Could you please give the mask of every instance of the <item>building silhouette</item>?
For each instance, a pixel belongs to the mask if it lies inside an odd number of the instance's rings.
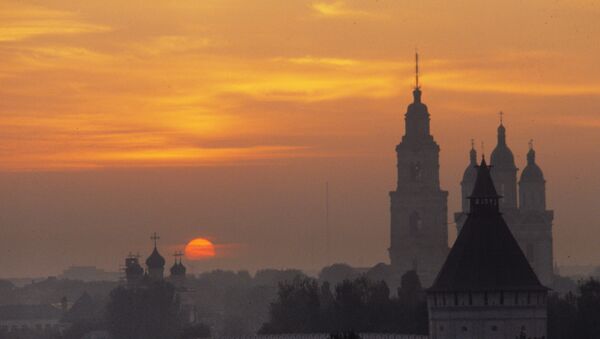
[[[546,209],[546,196],[544,175],[540,167],[536,164],[535,153],[532,142],[530,142],[526,166],[523,170],[517,185],[517,169],[513,154],[507,143],[506,128],[502,122],[498,128],[497,144],[491,155],[491,173],[500,195],[504,198],[500,202],[500,210],[510,229],[537,275],[544,284],[551,285],[554,276],[553,265],[553,239],[552,235],[553,211]],[[469,201],[468,197],[473,188],[476,171],[474,165],[476,157],[476,150],[472,147],[470,154],[470,162],[465,171],[461,182],[462,202],[462,211],[455,213],[455,221],[459,233],[467,218],[469,211]]]
[[[174,263],[169,270],[170,276],[164,277],[165,260],[158,250],[157,241],[160,237],[154,232],[151,238],[153,242],[153,249],[150,255],[146,260],[146,270],[141,266],[139,260],[140,256],[131,254],[125,259],[125,281],[127,288],[132,289],[145,288],[154,283],[161,282],[166,282],[172,284],[175,290],[179,303],[181,319],[184,323],[189,324],[197,323],[198,319],[198,313],[195,306],[194,299],[197,297],[194,290],[189,288],[187,282],[187,269],[182,262],[183,253],[179,251],[174,253]]]
[[[472,192],[469,196],[469,211],[457,239],[432,287],[427,290],[427,299],[430,322],[429,339],[480,338],[528,338],[539,339],[546,338],[547,300],[547,288],[542,285],[503,218],[500,211],[501,205],[500,196],[496,191],[489,168],[484,158],[476,170],[476,176]]]
[[[174,257],[175,258],[173,266],[169,269],[170,275],[165,278],[164,275],[165,260],[158,250],[157,241],[160,237],[155,233],[151,236],[154,246],[150,255],[146,260],[146,271],[140,264],[139,255],[129,254],[125,260],[125,280],[128,286],[132,287],[136,287],[146,282],[153,281],[159,281],[166,280],[173,284],[179,290],[183,290],[185,287],[187,268],[183,265],[182,260],[183,252],[175,252]]]
[[[448,253],[447,204],[448,192],[441,189],[439,179],[439,147],[430,132],[430,117],[427,106],[421,101],[422,92],[418,80],[418,54],[416,60],[416,83],[413,93],[413,101],[408,107],[405,117],[405,134],[396,148],[397,158],[397,186],[395,191],[390,192],[391,206],[391,241],[389,252],[392,268],[398,275],[413,269],[417,272],[424,286],[430,286]]]

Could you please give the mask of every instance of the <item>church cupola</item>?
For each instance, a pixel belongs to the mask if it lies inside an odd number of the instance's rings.
[[[469,212],[469,202],[468,198],[473,190],[477,173],[476,166],[477,168],[477,153],[474,146],[474,142],[472,139],[471,144],[471,149],[469,155],[470,160],[468,165],[464,171],[461,183],[462,207],[462,212]]]
[[[527,155],[527,165],[523,170],[519,183],[520,197],[520,207],[525,210],[537,210],[542,211],[546,209],[545,188],[545,181],[543,173],[540,167],[537,165],[535,157],[535,152],[532,141],[529,142],[529,151]]]
[[[494,150],[492,151],[490,159],[490,164],[495,167],[503,169],[516,169],[515,163],[514,156],[512,152],[508,146],[506,140],[506,129],[501,121],[500,125],[497,130],[497,144]]]
[[[418,53],[415,55],[416,60],[416,64],[415,87],[413,91],[413,102],[409,104],[405,118],[405,135],[403,139],[413,142],[421,142],[433,139],[430,134],[430,117],[427,106],[422,103],[422,92],[419,83]]]
[[[497,131],[497,144],[490,156],[490,163],[492,167],[491,172],[493,178],[500,195],[501,195],[505,198],[501,202],[501,209],[506,210],[515,210],[517,207],[517,168],[515,164],[514,156],[507,144],[506,129],[503,123],[503,113],[500,111],[500,124]]]
[[[157,240],[160,239],[155,232],[151,238],[154,242],[154,248],[150,256],[146,260],[146,265],[148,270],[148,274],[151,279],[158,280],[162,280],[164,275],[165,260],[158,251],[157,246]]]
[[[174,263],[170,270],[171,276],[185,276],[187,271],[186,267],[182,264],[181,257],[184,255],[180,252],[176,252],[174,255],[175,259]]]
[[[170,269],[170,274],[169,281],[175,285],[179,289],[183,288],[185,284],[186,277],[186,273],[187,269],[182,263],[182,259],[183,253],[181,252],[175,252],[173,256],[175,258],[173,266]]]

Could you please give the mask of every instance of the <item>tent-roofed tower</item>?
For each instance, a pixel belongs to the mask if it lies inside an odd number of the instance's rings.
[[[440,189],[439,174],[439,147],[430,132],[430,115],[427,107],[422,101],[422,92],[418,80],[418,55],[416,55],[416,83],[413,92],[413,101],[408,107],[405,116],[405,134],[396,148],[397,158],[397,186],[395,191],[390,192],[391,204],[391,241],[389,252],[392,268],[400,275],[410,270],[416,270],[424,286],[429,286],[442,264],[448,250],[447,221],[447,192]]]
[[[462,229],[432,287],[427,291],[430,322],[430,339],[478,338],[518,338],[522,333],[528,338],[546,338],[546,304],[547,290],[540,282],[500,213],[500,197],[496,190],[487,164],[483,159],[481,164],[477,169],[477,176],[470,202],[470,211]]]

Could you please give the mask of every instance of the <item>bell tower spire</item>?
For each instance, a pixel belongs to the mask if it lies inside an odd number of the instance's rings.
[[[418,52],[415,52],[415,89],[419,89],[420,88],[419,81],[419,59]]]
[[[419,57],[418,52],[415,52],[415,86],[413,91],[414,103],[421,103],[421,93],[419,79]]]

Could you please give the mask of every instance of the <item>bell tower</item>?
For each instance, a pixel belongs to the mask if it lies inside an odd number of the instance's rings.
[[[410,270],[416,270],[423,285],[428,286],[432,283],[448,253],[447,208],[447,191],[441,190],[439,179],[439,147],[430,133],[430,117],[427,106],[422,102],[422,94],[419,82],[418,53],[416,59],[416,81],[413,93],[413,101],[408,107],[405,117],[405,134],[396,148],[397,158],[397,186],[395,191],[390,192],[391,204],[391,241],[389,252],[392,268],[400,274]]]

